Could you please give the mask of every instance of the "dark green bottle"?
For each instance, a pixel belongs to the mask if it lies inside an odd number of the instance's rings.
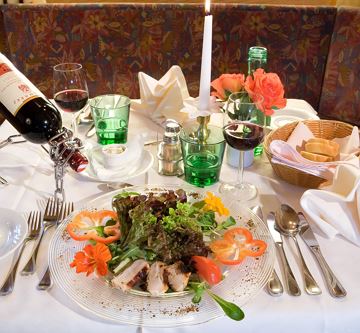
[[[248,55],[248,75],[252,75],[254,71],[258,68],[263,68],[266,72],[267,68],[267,48],[258,46],[254,46],[249,48]],[[271,117],[267,116],[264,120],[264,115],[261,111],[257,112],[256,122],[263,125],[266,120],[266,126],[270,126]],[[262,145],[258,145],[254,150],[254,156],[262,155],[263,149]]]

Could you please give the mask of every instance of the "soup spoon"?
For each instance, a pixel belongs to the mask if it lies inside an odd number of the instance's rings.
[[[277,221],[280,232],[289,237],[293,239],[300,257],[302,269],[305,285],[305,291],[310,295],[321,295],[321,290],[309,270],[306,264],[297,241],[296,237],[299,232],[300,228],[300,221],[298,215],[293,208],[286,204],[282,204],[279,213],[280,217]]]

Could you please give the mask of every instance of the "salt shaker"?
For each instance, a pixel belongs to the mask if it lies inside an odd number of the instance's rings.
[[[162,175],[173,176],[177,176],[183,174],[183,168],[181,147],[179,137],[180,129],[180,125],[174,120],[167,120],[165,128],[165,132],[163,137],[163,141],[159,144],[157,158],[158,156],[158,173]]]

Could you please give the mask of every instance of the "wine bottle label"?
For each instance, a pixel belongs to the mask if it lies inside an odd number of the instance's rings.
[[[0,53],[0,101],[7,109],[11,113],[15,116],[22,106],[30,100],[39,97],[43,97],[43,94],[22,74],[16,69],[13,65],[4,55]]]

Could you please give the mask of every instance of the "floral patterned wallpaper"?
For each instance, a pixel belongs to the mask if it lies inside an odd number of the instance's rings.
[[[352,8],[339,8],[334,29],[325,75],[319,112],[322,116],[345,121],[360,125],[360,9]]]
[[[52,95],[52,66],[62,61],[74,61],[82,63],[86,69],[90,90],[92,96],[107,92],[119,92],[132,97],[138,97],[137,72],[143,71],[159,79],[173,64],[180,64],[186,77],[191,94],[195,96],[198,92],[204,12],[203,5],[142,5],[108,4],[106,5],[73,5],[3,6],[2,8],[9,47],[12,60],[26,75],[48,95]],[[337,9],[324,7],[247,6],[236,4],[219,4],[211,6],[214,17],[212,78],[226,72],[247,72],[247,51],[250,46],[263,45],[269,49],[268,71],[278,72],[286,86],[286,97],[307,99],[316,109],[319,102],[325,65],[335,17]]]

